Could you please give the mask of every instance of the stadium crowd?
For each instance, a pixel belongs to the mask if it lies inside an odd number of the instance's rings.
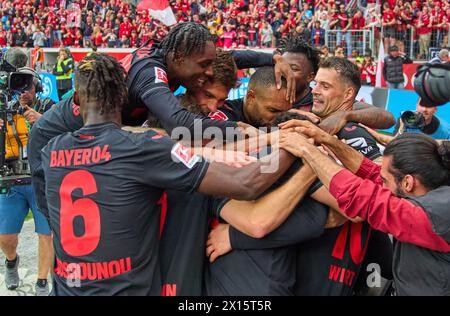
[[[434,1],[415,1],[393,0],[384,1],[366,0],[362,1],[336,0],[199,0],[171,0],[170,4],[178,22],[192,21],[206,25],[212,34],[216,36],[216,45],[227,48],[258,47],[276,47],[281,39],[294,32],[301,33],[315,45],[325,45],[325,32],[329,30],[336,31],[332,46],[344,46],[349,57],[353,46],[363,54],[363,47],[357,47],[362,38],[351,30],[373,30],[375,43],[384,38],[385,46],[396,44],[404,51],[414,45],[412,58],[425,58],[429,47],[448,47],[448,31],[450,23],[450,6],[448,0]],[[150,38],[162,39],[170,29],[144,11],[136,12],[134,4],[129,1],[107,0],[6,0],[1,3],[0,46],[41,47],[91,47],[126,48],[139,46]]]
[[[50,289],[47,279],[53,256],[52,295],[274,296],[427,295],[450,295],[448,280],[450,256],[450,185],[450,135],[448,126],[435,117],[436,108],[419,99],[414,120],[402,118],[398,121],[395,135],[390,137],[372,130],[389,128],[396,123],[393,115],[385,110],[356,100],[362,81],[358,67],[346,58],[337,56],[321,59],[320,52],[299,34],[289,34],[274,53],[217,48],[208,28],[198,23],[177,23],[159,43],[142,47],[120,61],[107,54],[92,52],[75,65],[62,47],[55,70],[61,91],[74,70],[75,93],[50,106],[37,95],[43,90],[41,79],[33,69],[25,67],[27,56],[19,49],[10,49],[4,58],[31,79],[21,90],[17,103],[26,111],[0,122],[8,128],[11,170],[22,160],[23,147],[27,146],[28,183],[16,183],[0,196],[0,247],[5,256],[5,284],[8,290],[20,289],[18,239],[29,205],[33,204],[40,212],[41,222],[35,217],[38,235],[53,242],[53,250],[40,246],[40,271],[35,287],[36,295],[47,296]],[[226,99],[230,90],[238,85],[237,69],[257,68],[250,78],[245,97],[233,100]],[[11,212],[24,197],[15,192],[27,188],[30,199],[22,203],[24,212]],[[186,88],[185,95],[173,96],[180,85]]]

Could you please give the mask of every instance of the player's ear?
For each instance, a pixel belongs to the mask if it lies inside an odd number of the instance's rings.
[[[355,94],[355,90],[352,86],[348,86],[345,91],[344,94],[344,100],[347,102],[351,101],[354,98]]]
[[[78,92],[76,91],[74,91],[73,96],[73,101],[75,105],[80,105]]]
[[[250,89],[247,92],[246,97],[246,101],[249,102],[253,102],[255,98],[255,94],[254,90]]]

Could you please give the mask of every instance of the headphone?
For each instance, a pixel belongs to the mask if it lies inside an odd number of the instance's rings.
[[[43,88],[40,76],[39,75],[35,70],[29,67],[23,67],[18,69],[18,72],[21,73],[29,74],[33,76],[33,84],[35,85],[36,93],[40,93],[43,92]]]

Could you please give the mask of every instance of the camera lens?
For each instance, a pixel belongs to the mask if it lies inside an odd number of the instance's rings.
[[[410,111],[406,111],[402,113],[401,118],[402,122],[404,123],[406,128],[413,129],[420,129],[424,127],[425,125],[425,120],[422,114]]]
[[[20,92],[21,93],[28,90],[32,85],[33,80],[33,76],[29,74],[19,73],[12,73],[10,77],[10,81],[9,85],[11,90]]]

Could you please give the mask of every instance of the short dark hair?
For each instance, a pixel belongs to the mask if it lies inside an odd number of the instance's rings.
[[[213,81],[218,82],[227,88],[227,90],[238,87],[239,85],[237,74],[237,67],[232,56],[231,52],[218,48],[216,51],[216,58],[212,64],[214,76],[213,74]]]
[[[399,49],[397,45],[392,45],[388,47],[388,52],[399,51]]]
[[[341,77],[350,84],[353,85],[356,90],[356,95],[361,87],[361,82],[360,73],[358,67],[350,61],[344,58],[338,57],[332,56],[334,57],[329,57],[324,59],[320,64],[320,68],[331,68],[335,70]]]
[[[276,87],[276,84],[274,68],[272,65],[272,67],[266,66],[267,67],[262,67],[257,69],[253,75],[250,78],[248,85],[248,90],[254,90],[257,88],[267,88]],[[282,86],[283,88],[287,88],[287,81],[282,76]]]
[[[288,111],[283,113],[282,113],[275,117],[275,118],[272,123],[272,127],[276,127],[280,124],[294,119],[299,120],[311,121],[310,120],[307,116],[294,112],[290,112]]]
[[[416,176],[420,181],[428,190],[432,190],[444,185],[450,185],[450,146],[448,142],[444,142],[441,146],[433,139],[426,135],[419,133],[404,133],[392,140],[386,147],[383,155],[392,157],[392,162],[389,170],[394,176],[397,183],[399,182],[408,174]]]
[[[320,51],[312,47],[301,35],[297,34],[289,34],[287,38],[282,39],[279,49],[282,54],[287,53],[304,54],[307,58],[311,66],[314,73],[317,73],[319,67],[320,59]]]
[[[210,41],[213,42],[213,39],[207,28],[204,25],[193,22],[183,22],[185,23],[180,23],[173,27],[167,35],[161,42],[161,46],[164,56],[167,56],[167,54],[172,53],[183,58],[189,56],[194,53],[202,52],[206,46],[206,42]]]

